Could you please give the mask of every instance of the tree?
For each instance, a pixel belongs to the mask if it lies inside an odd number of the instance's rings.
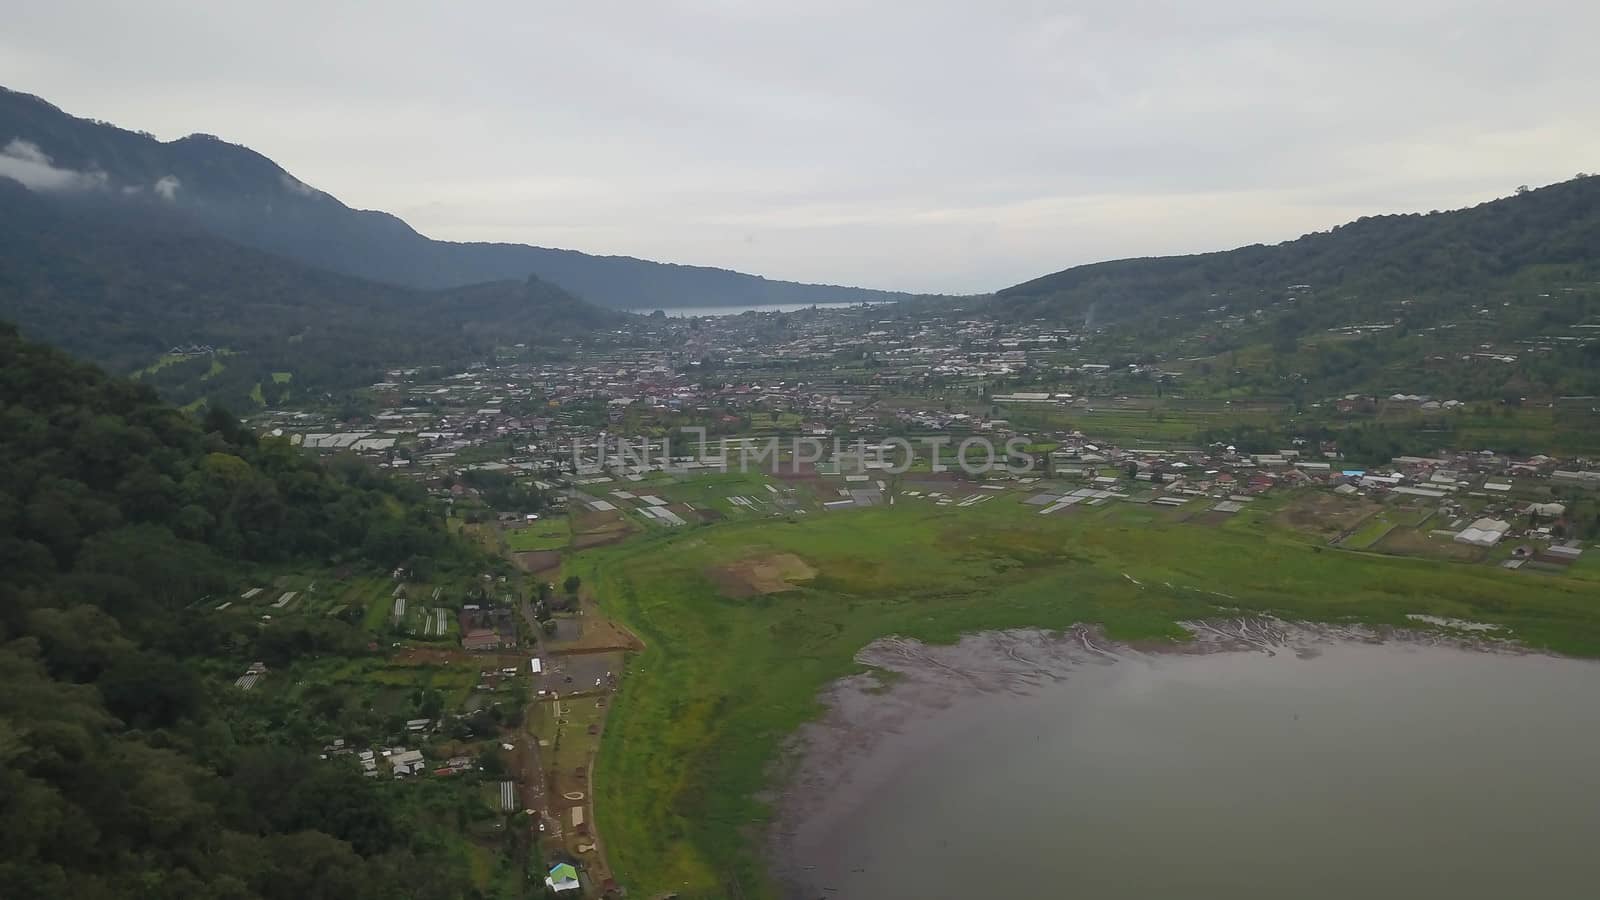
[[[136,652],[124,657],[114,664],[99,678],[97,683],[108,709],[125,722],[140,728],[169,727],[199,710],[203,696],[201,685],[190,669],[172,658]]]
[[[491,749],[481,752],[476,759],[477,765],[486,778],[497,780],[502,779],[507,775],[507,768],[499,752]]]
[[[563,588],[566,594],[571,595],[576,595],[581,585],[581,578],[575,574],[567,577],[563,583]]]

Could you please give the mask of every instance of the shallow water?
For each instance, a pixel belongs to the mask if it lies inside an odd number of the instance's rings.
[[[873,693],[859,679],[834,691],[830,716],[804,733],[806,750],[773,835],[776,864],[794,896],[845,898],[1093,897],[1124,898],[1593,897],[1600,872],[1600,663],[1466,648],[1430,639],[1351,640],[1290,628],[1249,650],[1225,641],[1201,653],[1142,653],[1089,638],[1062,640],[1031,632],[978,636],[946,649],[900,641],[870,648],[863,657],[904,672],[887,692]]]

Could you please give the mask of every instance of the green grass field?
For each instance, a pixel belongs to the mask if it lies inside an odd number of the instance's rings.
[[[564,517],[542,519],[528,525],[506,531],[504,535],[509,550],[514,551],[547,550],[565,548],[570,541],[571,533],[568,520]]]
[[[1600,599],[1588,578],[1511,573],[1486,565],[1449,564],[1324,548],[1318,539],[1270,526],[1283,501],[1260,501],[1222,524],[1185,523],[1169,511],[1119,504],[1045,517],[1017,503],[997,501],[962,510],[914,503],[802,518],[797,522],[731,521],[699,528],[649,532],[628,542],[577,554],[566,565],[594,589],[604,609],[636,631],[649,647],[632,661],[606,730],[595,788],[608,855],[622,882],[642,896],[726,897],[734,880],[746,896],[771,895],[755,845],[768,809],[754,797],[768,785],[781,741],[818,712],[817,693],[829,681],[860,669],[852,657],[867,642],[890,633],[943,643],[975,630],[1099,623],[1119,639],[1182,639],[1178,620],[1243,612],[1316,620],[1404,624],[1408,612],[1501,623],[1529,644],[1577,654],[1600,655]],[[793,554],[817,571],[815,577],[793,590],[732,600],[724,594],[730,563],[749,563],[778,553]]]
[[[770,484],[782,491],[789,486],[756,471],[746,472],[731,471],[724,473],[699,474],[658,483],[645,488],[634,488],[633,492],[639,494],[654,494],[669,502],[686,503],[698,509],[710,509],[729,517],[746,517],[772,514],[780,497],[788,497],[803,505],[808,499],[792,493],[775,494],[766,488]],[[755,504],[751,507],[733,503],[729,498],[736,496],[751,498]]]

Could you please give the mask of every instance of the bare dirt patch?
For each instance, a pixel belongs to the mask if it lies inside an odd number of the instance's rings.
[[[1455,542],[1448,537],[1442,538],[1430,535],[1413,528],[1396,527],[1390,530],[1373,548],[1381,552],[1391,554],[1465,561],[1478,561],[1487,554],[1478,548]]]
[[[575,512],[572,521],[573,536],[572,547],[580,550],[615,543],[622,540],[637,529],[624,518],[622,510],[596,512],[592,511]]]
[[[542,638],[541,645],[544,652],[552,655],[594,653],[616,650],[643,650],[643,642],[625,628],[598,614],[587,614],[580,616],[557,616],[558,630],[556,635]]]
[[[561,563],[561,551],[549,550],[538,551],[518,551],[511,554],[514,563],[526,572],[537,573],[558,569]]]
[[[795,554],[779,553],[748,558],[737,562],[712,568],[708,574],[726,596],[738,599],[795,589],[798,582],[810,581],[819,572]]]
[[[1354,529],[1369,516],[1381,509],[1383,505],[1364,498],[1348,499],[1326,491],[1315,491],[1302,494],[1273,516],[1273,523],[1306,534],[1327,537],[1346,533]]]

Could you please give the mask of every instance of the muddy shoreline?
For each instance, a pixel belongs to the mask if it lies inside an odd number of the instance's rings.
[[[1028,696],[1086,666],[1109,666],[1128,659],[1244,652],[1312,658],[1333,643],[1398,643],[1516,654],[1535,652],[1475,629],[1421,630],[1376,626],[1298,623],[1269,618],[1234,618],[1179,623],[1193,636],[1190,641],[1145,641],[1130,644],[1111,640],[1097,627],[1080,625],[1061,633],[1029,629],[973,633],[950,645],[929,645],[894,635],[872,642],[855,656],[872,671],[834,681],[818,695],[826,711],[790,737],[774,770],[774,816],[763,846],[770,872],[785,897],[813,898],[829,896],[826,875],[807,866],[808,850],[854,812],[922,743],[965,738],[948,733],[947,724],[962,717],[945,715],[959,706],[994,697]]]

